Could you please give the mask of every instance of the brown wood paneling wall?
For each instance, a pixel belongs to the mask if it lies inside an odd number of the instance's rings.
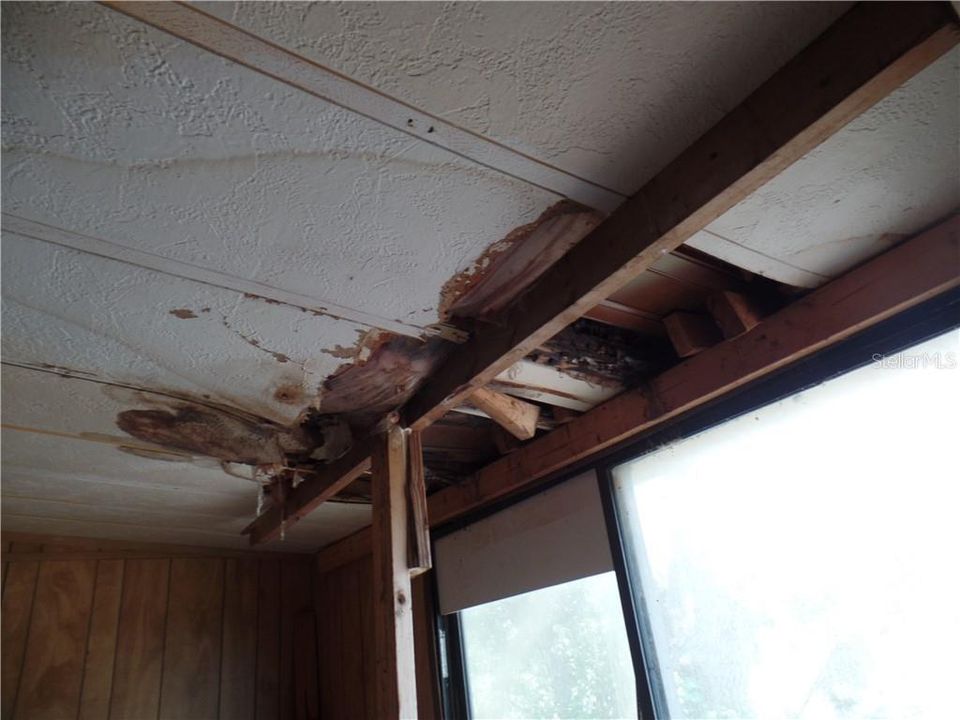
[[[367,555],[328,570],[322,568],[315,575],[315,595],[320,673],[320,714],[326,720],[375,720],[374,707],[373,566],[372,556]],[[431,572],[413,579],[414,624],[418,695],[418,717],[422,720],[440,720],[438,677],[434,642],[432,593],[430,589]]]
[[[34,720],[76,718],[87,720],[218,718],[233,720],[303,720],[319,717],[317,637],[312,590],[315,568],[312,556],[250,554],[101,541],[27,537],[13,540],[3,537],[2,646],[0,650],[2,719]]]

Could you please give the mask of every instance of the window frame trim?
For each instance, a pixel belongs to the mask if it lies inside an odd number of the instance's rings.
[[[687,412],[638,436],[567,467],[533,487],[462,516],[431,531],[431,539],[436,539],[537,495],[592,468],[596,474],[636,680],[638,713],[641,720],[668,720],[669,716],[659,679],[660,666],[651,667],[650,631],[634,592],[635,581],[629,573],[619,514],[614,493],[612,471],[615,466],[638,459],[665,444],[686,438],[875,362],[880,357],[893,354],[960,327],[960,288],[954,288],[923,302]],[[435,604],[435,632],[438,651],[448,653],[448,683],[440,678],[442,706],[445,718],[471,717],[469,686],[460,641],[458,612],[444,618]],[[441,651],[441,629],[450,643],[452,627],[456,637],[453,649],[448,643]],[[433,593],[437,592],[436,572],[430,577]]]

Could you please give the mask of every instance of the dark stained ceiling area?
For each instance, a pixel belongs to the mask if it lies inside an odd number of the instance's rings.
[[[65,4],[3,3],[3,524],[10,530],[238,547],[256,516],[351,453],[422,390],[470,339],[500,328],[505,309],[522,314],[559,260],[575,247],[607,251],[596,229],[669,163],[849,9],[850,3],[329,3]],[[815,148],[543,341],[421,432],[428,495],[462,483],[482,468],[718,343],[737,337],[789,304],[956,211],[960,192],[955,140],[960,134],[960,55],[954,47]],[[370,476],[364,471],[266,548],[310,551],[370,525]],[[530,425],[520,431],[491,409],[491,396]]]

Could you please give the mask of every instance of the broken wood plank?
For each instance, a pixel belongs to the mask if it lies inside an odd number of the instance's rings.
[[[731,291],[722,291],[709,297],[706,304],[708,311],[719,328],[725,339],[731,339],[749,331],[761,321],[762,315],[753,303],[743,294]]]
[[[376,437],[372,465],[373,478],[372,537],[375,631],[375,717],[387,720],[417,717],[416,681],[413,624],[411,608],[411,580],[407,562],[408,522],[407,483],[407,445],[405,432],[396,425]]]
[[[960,217],[952,216],[948,220],[831,282],[767,318],[750,332],[718,345],[660,374],[649,384],[619,396],[483,468],[468,481],[432,494],[429,499],[430,523],[432,528],[514,493],[531,488],[546,477],[706,403],[949,290],[960,287]],[[317,565],[328,570],[359,555],[370,545],[370,528],[349,537],[349,553],[338,542],[318,552]]]
[[[421,433],[417,431],[408,431],[408,498],[410,505],[410,540],[408,564],[412,578],[431,569],[432,563],[422,443]]]
[[[484,468],[466,482],[435,493],[429,503],[431,526],[435,526],[518,490],[525,489],[549,475],[809,355],[941,293],[960,286],[960,217],[956,216],[825,285],[768,318],[746,334],[717,345],[665,371],[644,386],[625,393]]]
[[[683,311],[677,311],[663,319],[664,325],[671,343],[678,357],[683,358],[692,356],[718,343],[723,339],[720,330],[710,317]]]
[[[671,163],[535,281],[520,299],[491,322],[479,326],[468,341],[457,348],[402,410],[405,425],[420,430],[460,404],[497,375],[650,267],[657,259],[676,248],[954,46],[958,40],[956,19],[946,3],[859,3]]]
[[[492,419],[518,439],[526,441],[535,435],[540,412],[540,407],[485,388],[478,388],[470,397],[470,402],[489,415]]]
[[[243,534],[250,534],[250,544],[254,545],[274,539],[280,536],[283,525],[290,526],[327,500],[335,496],[361,475],[370,469],[370,445],[365,441],[357,444],[345,455],[325,466],[322,473],[303,481],[295,488],[289,490],[282,506],[272,506],[258,517],[243,530]]]
[[[838,130],[954,47],[960,39],[956,16],[946,3],[859,3],[768,80],[539,277],[519,299],[460,345],[401,410],[405,426],[422,431],[565,327],[590,310],[828,138]],[[277,533],[281,519],[275,515],[261,524],[262,532]],[[302,517],[294,501],[290,514]],[[560,428],[567,432],[576,422]]]

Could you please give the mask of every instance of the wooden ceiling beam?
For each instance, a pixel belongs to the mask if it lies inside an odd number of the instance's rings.
[[[530,288],[493,321],[479,326],[466,343],[458,346],[401,411],[402,425],[420,431],[465,401],[473,393],[651,266],[657,259],[670,252],[954,47],[960,39],[955,15],[947,3],[858,3],[671,163],[537,279]],[[560,429],[567,433],[581,418]],[[288,522],[302,513],[289,512]],[[707,350],[697,358],[713,355]]]
[[[545,272],[495,321],[478,327],[469,340],[454,351],[402,410],[403,424],[421,430],[463,402],[470,395],[650,267],[658,259],[676,248],[953,47],[959,39],[956,18],[947,3],[891,3],[858,3],[619,208]]]
[[[762,321],[750,331],[720,343],[662,373],[644,387],[628,391],[484,467],[464,483],[441,490],[428,498],[430,526],[437,526],[517,492],[528,490],[549,476],[777,370],[960,285],[960,217],[954,215],[946,221],[831,282]],[[369,529],[349,536],[349,556],[338,542],[319,552],[318,565],[328,571],[342,562],[341,557],[355,558],[370,546]]]
[[[281,537],[283,527],[290,527],[304,517],[321,504],[338,494],[359,477],[370,470],[372,445],[368,440],[351,449],[345,456],[326,465],[322,473],[306,479],[296,487],[289,490],[282,505],[273,505],[260,515],[241,532],[250,536],[250,544],[254,545]]]

